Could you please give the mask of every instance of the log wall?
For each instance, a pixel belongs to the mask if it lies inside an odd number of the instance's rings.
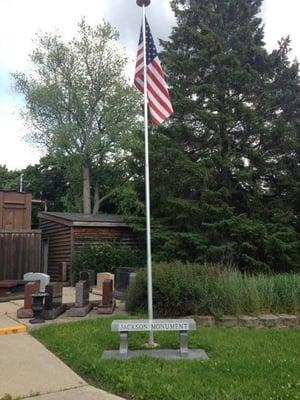
[[[81,247],[86,244],[93,245],[98,245],[104,242],[115,242],[121,245],[123,245],[135,247],[139,247],[141,244],[140,240],[136,236],[129,227],[74,227],[73,241],[74,251],[76,253],[80,251]]]
[[[65,262],[70,266],[71,264],[71,227],[51,221],[44,219],[40,219],[40,227],[42,231],[42,240],[48,240],[48,266],[47,273],[51,276],[51,280],[55,281],[60,279],[60,274],[59,267],[60,263]],[[68,278],[70,273],[70,267],[68,273]]]

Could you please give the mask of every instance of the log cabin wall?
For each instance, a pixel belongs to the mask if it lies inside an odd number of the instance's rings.
[[[98,245],[105,242],[115,242],[120,245],[124,245],[134,247],[139,247],[141,244],[141,242],[128,226],[126,227],[119,227],[115,226],[111,227],[81,227],[75,226],[74,228],[73,239],[74,253],[78,253],[83,246],[88,244],[91,245]]]
[[[32,231],[0,230],[0,280],[22,280],[25,273],[30,272],[41,272],[41,231],[37,230]]]
[[[131,228],[123,221],[122,217],[114,215],[87,215],[76,213],[40,212],[39,215],[42,234],[43,248],[47,247],[47,257],[43,256],[43,260],[47,259],[47,271],[53,281],[59,280],[61,276],[59,269],[61,263],[66,262],[68,266],[68,280],[72,281],[72,261],[74,257],[81,249],[85,244],[94,245],[98,245],[105,242],[112,242],[126,246],[139,247],[143,244],[133,232]]]
[[[47,250],[48,258],[47,273],[51,276],[51,280],[56,281],[60,280],[60,276],[59,265],[61,262],[65,262],[69,265],[68,272],[68,280],[70,276],[71,258],[71,227],[62,224],[57,222],[51,221],[44,219],[40,219],[40,228],[42,231],[43,248],[46,244],[48,248]]]

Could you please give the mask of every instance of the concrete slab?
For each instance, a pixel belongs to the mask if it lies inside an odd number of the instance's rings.
[[[130,351],[129,349],[127,356],[121,355],[119,351],[114,350],[110,351],[104,351],[102,357],[102,358],[107,359],[114,359],[125,360],[138,357],[142,357],[144,356],[163,359],[168,360],[208,360],[209,358],[205,350],[199,349],[189,349],[188,353],[184,356],[181,355],[179,350],[167,349],[155,349],[153,350],[138,350]]]
[[[0,315],[0,328],[4,328],[9,326],[13,326],[19,324],[8,316],[6,315]]]
[[[19,333],[26,332],[27,330],[27,326],[19,323],[12,319],[6,315],[0,315],[0,336],[6,335]]]
[[[90,386],[86,386],[78,388],[62,391],[63,392],[58,392],[41,395],[34,397],[34,400],[125,400],[120,397],[103,391]]]
[[[37,393],[42,394],[52,392],[56,392],[86,385],[83,379],[76,374],[35,339],[26,333],[15,335],[0,336],[0,383],[0,398],[6,394],[10,394],[12,397],[25,396],[29,396]]]
[[[63,290],[63,303],[74,303],[75,301],[75,287],[64,287]],[[99,301],[101,300],[101,296],[91,293],[90,292],[89,300],[92,301]]]
[[[50,320],[44,321],[46,322],[42,324],[38,324],[34,325],[30,324],[28,319],[18,319],[18,323],[19,322],[26,325],[27,326],[29,330],[34,329],[51,324],[56,324],[72,322],[101,318],[111,317],[111,315],[104,315],[106,314],[100,315],[97,311],[97,309],[93,309],[84,317],[68,317],[66,312],[62,314],[57,318],[54,320]],[[120,318],[125,316],[128,315],[125,311],[124,312],[120,306],[120,309],[116,308],[113,314],[116,318]]]
[[[24,301],[21,301],[21,305],[19,305],[14,302],[1,302],[0,305],[0,315],[11,314],[12,314],[16,315],[17,309],[23,306]]]

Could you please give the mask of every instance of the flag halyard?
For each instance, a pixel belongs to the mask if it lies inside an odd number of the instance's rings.
[[[173,110],[167,85],[165,79],[165,75],[159,60],[156,47],[153,39],[147,19],[145,19],[146,35],[146,59],[147,69],[146,67],[147,75],[146,77],[147,81],[147,95],[151,122],[156,125],[159,125],[164,122],[173,114]],[[143,54],[144,50],[143,33],[141,30],[137,54],[134,82],[135,86],[140,92],[144,93],[144,61]]]

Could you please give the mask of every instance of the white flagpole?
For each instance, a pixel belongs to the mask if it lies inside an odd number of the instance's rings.
[[[145,19],[146,15],[145,10],[145,3],[142,7],[143,15],[143,35],[144,67],[144,118],[145,140],[145,183],[146,205],[146,224],[147,240],[146,238],[147,246],[147,280],[148,302],[148,317],[151,327],[151,323],[153,319],[153,305],[152,282],[152,268],[151,245],[151,233],[150,210],[150,194],[149,171],[149,154],[148,131],[148,107],[147,84],[147,66],[146,43],[146,26]],[[154,336],[153,331],[150,330],[149,335],[149,347],[154,347]]]

